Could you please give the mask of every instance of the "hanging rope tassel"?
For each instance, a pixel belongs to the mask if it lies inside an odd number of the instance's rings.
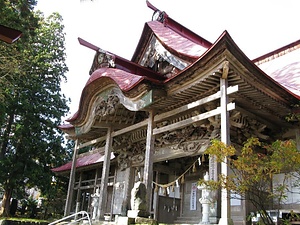
[[[176,187],[179,187],[179,183],[177,178],[176,183]]]
[[[192,169],[193,174],[194,173],[198,170],[196,170],[196,166],[194,162]]]

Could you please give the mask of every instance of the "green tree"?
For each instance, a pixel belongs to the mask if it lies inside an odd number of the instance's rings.
[[[22,39],[11,45],[0,43],[0,83],[1,87],[0,96],[0,165],[1,169],[0,178],[0,184],[5,191],[2,203],[1,215],[9,215],[9,200],[17,190],[24,190],[25,186],[30,187],[37,186],[43,193],[47,193],[53,180],[53,174],[50,169],[55,166],[61,164],[64,159],[69,157],[63,145],[64,141],[63,134],[57,127],[62,123],[61,118],[68,112],[68,100],[61,92],[60,83],[66,81],[65,73],[69,70],[64,62],[66,57],[64,44],[65,40],[61,16],[56,13],[45,19],[41,13],[33,13],[33,7],[36,1],[12,1],[0,0],[0,10],[1,16],[0,23],[23,31]]]
[[[244,200],[249,200],[257,211],[261,212],[262,220],[263,224],[271,224],[273,223],[268,215],[266,210],[270,209],[272,203],[277,203],[277,207],[279,207],[287,197],[287,192],[289,187],[287,181],[289,177],[299,173],[300,163],[300,152],[297,150],[295,142],[290,140],[286,141],[280,141],[278,140],[269,145],[262,143],[256,138],[249,138],[241,149],[237,150],[232,146],[227,146],[218,140],[213,140],[211,146],[204,152],[210,155],[210,157],[214,157],[217,162],[223,162],[226,157],[228,166],[230,173],[225,177],[222,173],[219,177],[218,181],[208,181],[200,180],[198,184],[204,184],[209,186],[214,190],[222,188],[226,188],[230,192],[237,198]],[[280,182],[272,183],[274,175],[281,174],[282,178]]]

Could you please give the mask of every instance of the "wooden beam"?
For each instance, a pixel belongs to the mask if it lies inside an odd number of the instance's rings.
[[[142,127],[146,126],[148,123],[148,119],[145,120],[131,126],[128,126],[128,127],[121,130],[116,131],[112,133],[112,136],[115,137],[122,134],[129,132]]]
[[[222,108],[218,107],[216,109],[206,112],[178,122],[160,128],[156,128],[153,130],[153,134],[156,135],[164,132],[173,130],[181,128],[189,125],[204,119],[217,115],[221,113],[221,109]],[[227,107],[228,112],[229,111],[234,109],[235,107],[235,103],[229,103]]]
[[[80,149],[84,147],[89,146],[93,144],[95,144],[99,142],[104,141],[106,138],[106,136],[102,136],[104,137],[100,137],[96,139],[86,142],[77,146],[78,149]]]
[[[219,90],[218,92],[202,99],[198,100],[183,106],[175,109],[168,112],[157,115],[154,118],[155,122],[157,122],[159,121],[167,118],[194,108],[207,103],[215,100],[220,98],[221,97],[221,93]],[[236,85],[228,88],[227,93],[230,94],[234,93],[238,91],[238,85]]]

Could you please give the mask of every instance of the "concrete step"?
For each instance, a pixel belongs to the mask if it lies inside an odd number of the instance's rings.
[[[199,224],[200,220],[199,218],[193,217],[178,217],[174,222],[174,224],[182,224],[180,225],[185,224],[183,225],[188,224]]]

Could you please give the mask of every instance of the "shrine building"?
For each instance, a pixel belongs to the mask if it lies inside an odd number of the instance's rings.
[[[79,43],[95,52],[95,56],[89,73],[90,77],[83,88],[77,113],[67,120],[67,124],[61,125],[60,129],[71,139],[75,141],[73,161],[53,169],[56,174],[66,176],[70,179],[65,211],[65,215],[82,210],[92,213],[92,195],[99,189],[98,219],[108,218],[113,221],[120,217],[126,217],[130,208],[131,189],[138,180],[146,185],[147,211],[150,217],[161,223],[198,224],[202,217],[200,198],[202,193],[197,187],[197,181],[209,173],[209,179],[216,180],[220,173],[228,174],[227,167],[216,162],[204,153],[213,139],[218,139],[239,149],[248,138],[257,136],[261,141],[270,143],[276,140],[295,139],[300,150],[300,136],[299,121],[295,119],[287,120],[288,116],[297,113],[300,97],[300,40],[296,41],[253,60],[249,59],[237,45],[226,30],[213,42],[208,41],[171,18],[168,14],[156,8],[147,1],[147,5],[154,13],[151,21],[145,23],[141,36],[131,60],[123,58],[79,38]],[[253,209],[247,200],[233,201],[228,193],[220,191],[211,206],[210,223],[226,224],[230,219],[236,224],[246,224],[246,218]],[[88,148],[88,152],[77,154],[81,148]]]

